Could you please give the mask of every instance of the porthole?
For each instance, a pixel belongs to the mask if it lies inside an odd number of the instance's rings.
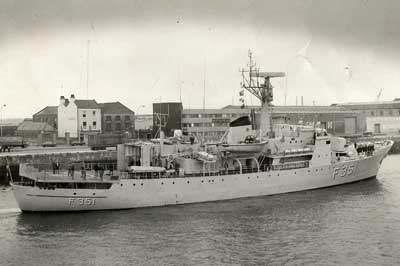
[[[247,178],[250,179],[250,177]]]
[[[92,195],[96,195],[94,192]]]
[[[276,175],[279,176],[279,174]]]
[[[187,181],[188,184],[191,182]]]
[[[123,185],[124,184],[120,184],[121,188]]]
[[[137,184],[133,183],[133,187],[134,186]]]
[[[162,185],[165,183],[161,182],[161,186]]]
[[[141,186],[143,186],[143,183],[141,183]]]
[[[204,183],[204,180],[201,180],[201,183]]]
[[[211,182],[211,180],[208,180],[208,182]]]
[[[224,181],[224,179],[221,180]]]
[[[259,177],[260,176],[257,176],[257,180]]]
[[[316,173],[318,170],[319,169],[316,169]]]
[[[73,193],[73,195],[76,195],[76,193]]]
[[[172,182],[172,184],[175,184],[175,182]]]
[[[293,173],[296,174],[296,172]]]

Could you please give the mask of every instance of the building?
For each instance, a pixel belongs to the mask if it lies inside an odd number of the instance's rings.
[[[208,141],[218,141],[224,135],[228,128],[229,123],[233,120],[237,118],[245,115],[249,115],[251,110],[250,108],[240,109],[242,108],[234,108],[226,107],[228,108],[216,109],[184,109],[182,112],[182,130],[188,134],[193,135],[200,139],[204,139]]]
[[[160,125],[166,137],[172,137],[175,129],[181,129],[181,120],[183,107],[181,102],[166,102],[164,103],[153,103],[153,135],[156,136],[159,134]]]
[[[55,141],[56,134],[56,130],[50,125],[46,122],[36,122],[29,120],[25,120],[19,124],[16,133],[17,136],[23,137],[25,142],[33,144],[42,144],[43,142],[50,141],[52,142]]]
[[[400,134],[400,99],[397,98],[392,101],[361,102],[355,103],[350,103],[338,104],[338,106],[344,107],[348,109],[360,112],[364,114],[366,118],[366,132],[374,133],[377,134],[381,133],[390,134]]]
[[[135,113],[123,104],[119,102],[111,102],[107,103],[98,103],[101,110],[102,127],[101,127],[103,134],[118,134],[126,132],[130,133],[132,135],[134,134],[135,126]]]
[[[75,99],[75,97],[72,93],[70,99],[67,99],[62,96],[60,98],[60,103],[58,107],[57,113],[58,127],[58,137],[64,138],[78,138],[80,142],[85,140],[85,135],[92,134],[96,134],[101,133],[101,110],[99,106],[95,100],[85,100]]]
[[[272,109],[274,123],[282,123],[299,124],[325,128],[329,133],[342,136],[351,136],[362,135],[365,130],[365,117],[362,113],[337,106],[273,106]],[[194,135],[198,138],[208,141],[216,141],[220,140],[227,130],[230,122],[241,116],[249,115],[252,109],[258,111],[260,107],[256,106],[242,108],[239,106],[229,105],[221,109],[184,109],[182,113],[182,129],[190,134]]]
[[[57,129],[57,122],[58,110],[58,106],[47,106],[38,112],[33,115],[33,122],[45,122],[54,128]]]

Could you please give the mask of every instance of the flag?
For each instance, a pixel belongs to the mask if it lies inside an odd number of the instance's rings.
[[[244,96],[244,90],[242,90],[239,92],[239,96]]]

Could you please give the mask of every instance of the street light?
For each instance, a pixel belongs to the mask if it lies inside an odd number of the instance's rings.
[[[6,107],[6,104],[4,104],[0,106],[0,136],[2,136],[2,129],[3,125],[2,124],[3,121],[2,117],[3,113],[3,108]]]

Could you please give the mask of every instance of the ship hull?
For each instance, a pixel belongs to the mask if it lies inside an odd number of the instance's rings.
[[[339,185],[358,181],[376,176],[381,163],[392,145],[387,146],[377,151],[372,156],[356,160],[352,160],[324,166],[286,170],[230,175],[199,177],[190,177],[147,179],[122,179],[112,185],[110,189],[64,189],[46,190],[35,187],[24,186],[12,184],[14,195],[22,211],[80,211],[136,208],[182,204],[260,196],[307,190]]]

